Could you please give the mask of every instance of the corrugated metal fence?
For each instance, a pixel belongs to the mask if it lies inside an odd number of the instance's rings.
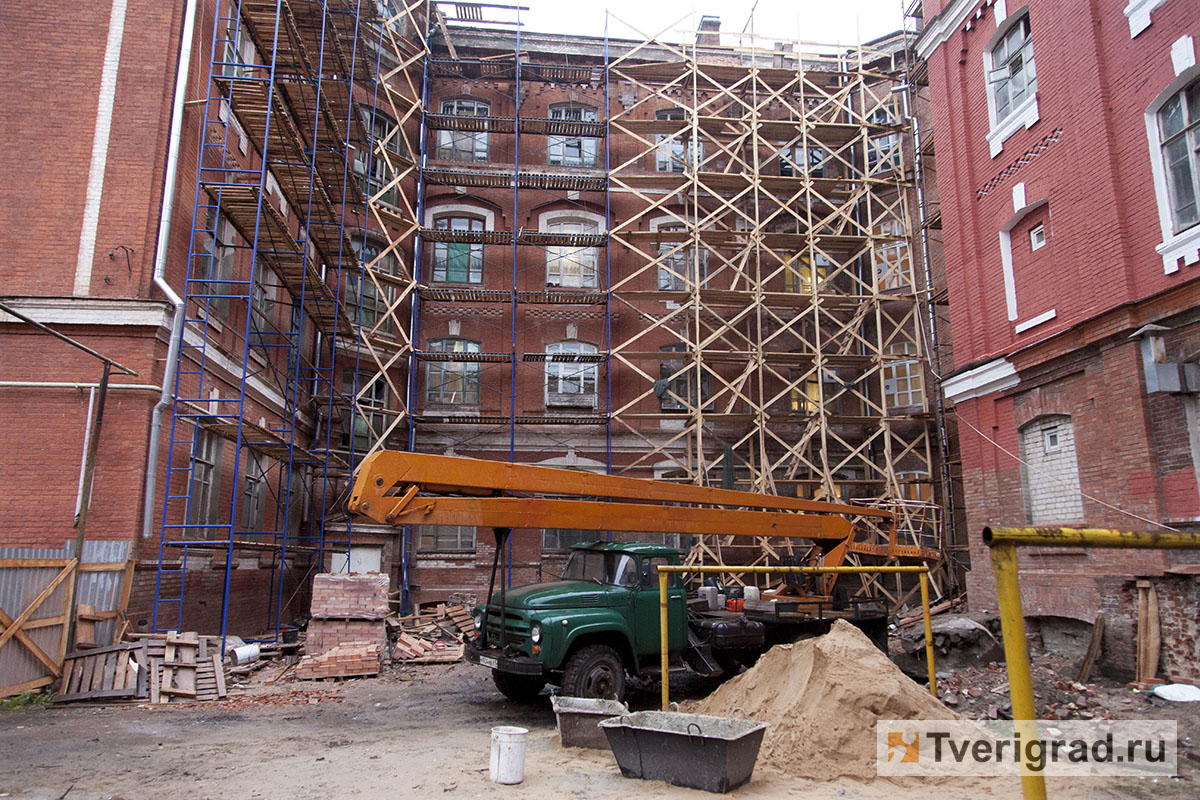
[[[97,613],[112,612],[96,624],[95,645],[111,644],[117,621],[116,616],[126,587],[127,575],[126,565],[130,550],[129,542],[85,541],[76,604],[92,605]],[[14,566],[14,560],[74,559],[75,542],[69,540],[62,548],[0,548],[0,561],[11,566],[0,566],[0,611],[15,620],[63,570],[64,566]],[[60,665],[64,647],[66,605],[72,581],[69,574],[29,616],[21,630],[40,650]],[[0,696],[51,682],[54,676],[48,676],[49,669],[16,637],[9,638],[0,648]],[[121,565],[116,569],[100,571],[86,569],[89,564]]]

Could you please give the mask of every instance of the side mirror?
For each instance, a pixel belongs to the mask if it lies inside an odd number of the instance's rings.
[[[641,563],[641,582],[643,586],[649,586],[653,585],[653,574],[651,562],[648,560],[643,560]]]

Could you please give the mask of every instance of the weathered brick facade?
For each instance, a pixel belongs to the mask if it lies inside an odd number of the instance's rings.
[[[944,387],[957,412],[973,568],[967,580],[971,607],[996,609],[995,584],[979,532],[985,525],[1070,524],[1138,530],[1167,526],[1194,530],[1200,503],[1195,471],[1195,385],[1168,391],[1147,384],[1144,346],[1161,366],[1195,362],[1200,285],[1194,253],[1165,259],[1148,126],[1166,96],[1200,77],[1194,63],[1200,20],[1186,3],[1165,3],[1139,31],[1116,3],[1054,2],[925,2],[926,28],[917,50],[929,61],[956,369]],[[1133,605],[1126,585],[1133,576],[1156,576],[1179,557],[1153,551],[1067,551],[1044,549],[1020,554],[1025,612],[1090,621],[1102,610],[1108,618],[1107,662],[1121,669],[1133,668]],[[1014,112],[1020,124],[1009,125],[990,107],[985,69],[1001,39],[1025,24],[1031,49],[991,79],[1014,93],[1018,83],[996,76],[1015,70],[1028,78],[1036,65],[1036,87]],[[1164,607],[1164,627],[1177,624]]]

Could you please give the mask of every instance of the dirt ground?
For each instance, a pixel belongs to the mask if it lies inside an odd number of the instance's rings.
[[[181,706],[36,707],[0,714],[0,798],[208,798],[455,797],[560,800],[564,798],[695,797],[711,795],[664,784],[623,779],[608,752],[560,748],[548,700],[532,708],[507,702],[493,687],[487,671],[467,664],[386,670],[380,677],[340,682],[291,682],[268,687],[257,681],[232,701]],[[742,798],[849,798],[853,800],[927,800],[934,798],[1017,800],[1021,795],[1016,781],[984,779],[890,782],[800,780],[759,768],[750,783],[730,794]],[[1127,784],[1050,781],[1050,797],[1096,800],[1198,796],[1191,774],[1178,780]],[[512,723],[530,729],[524,784],[501,787],[488,781],[490,727]],[[673,696],[697,698],[712,690],[713,685],[673,680]],[[629,697],[633,707],[653,708],[656,694],[646,689]]]

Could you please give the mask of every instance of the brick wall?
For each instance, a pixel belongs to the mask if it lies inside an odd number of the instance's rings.
[[[1161,648],[1160,675],[1172,681],[1200,683],[1200,581],[1195,575],[1166,575],[1155,581],[1160,614]]]

